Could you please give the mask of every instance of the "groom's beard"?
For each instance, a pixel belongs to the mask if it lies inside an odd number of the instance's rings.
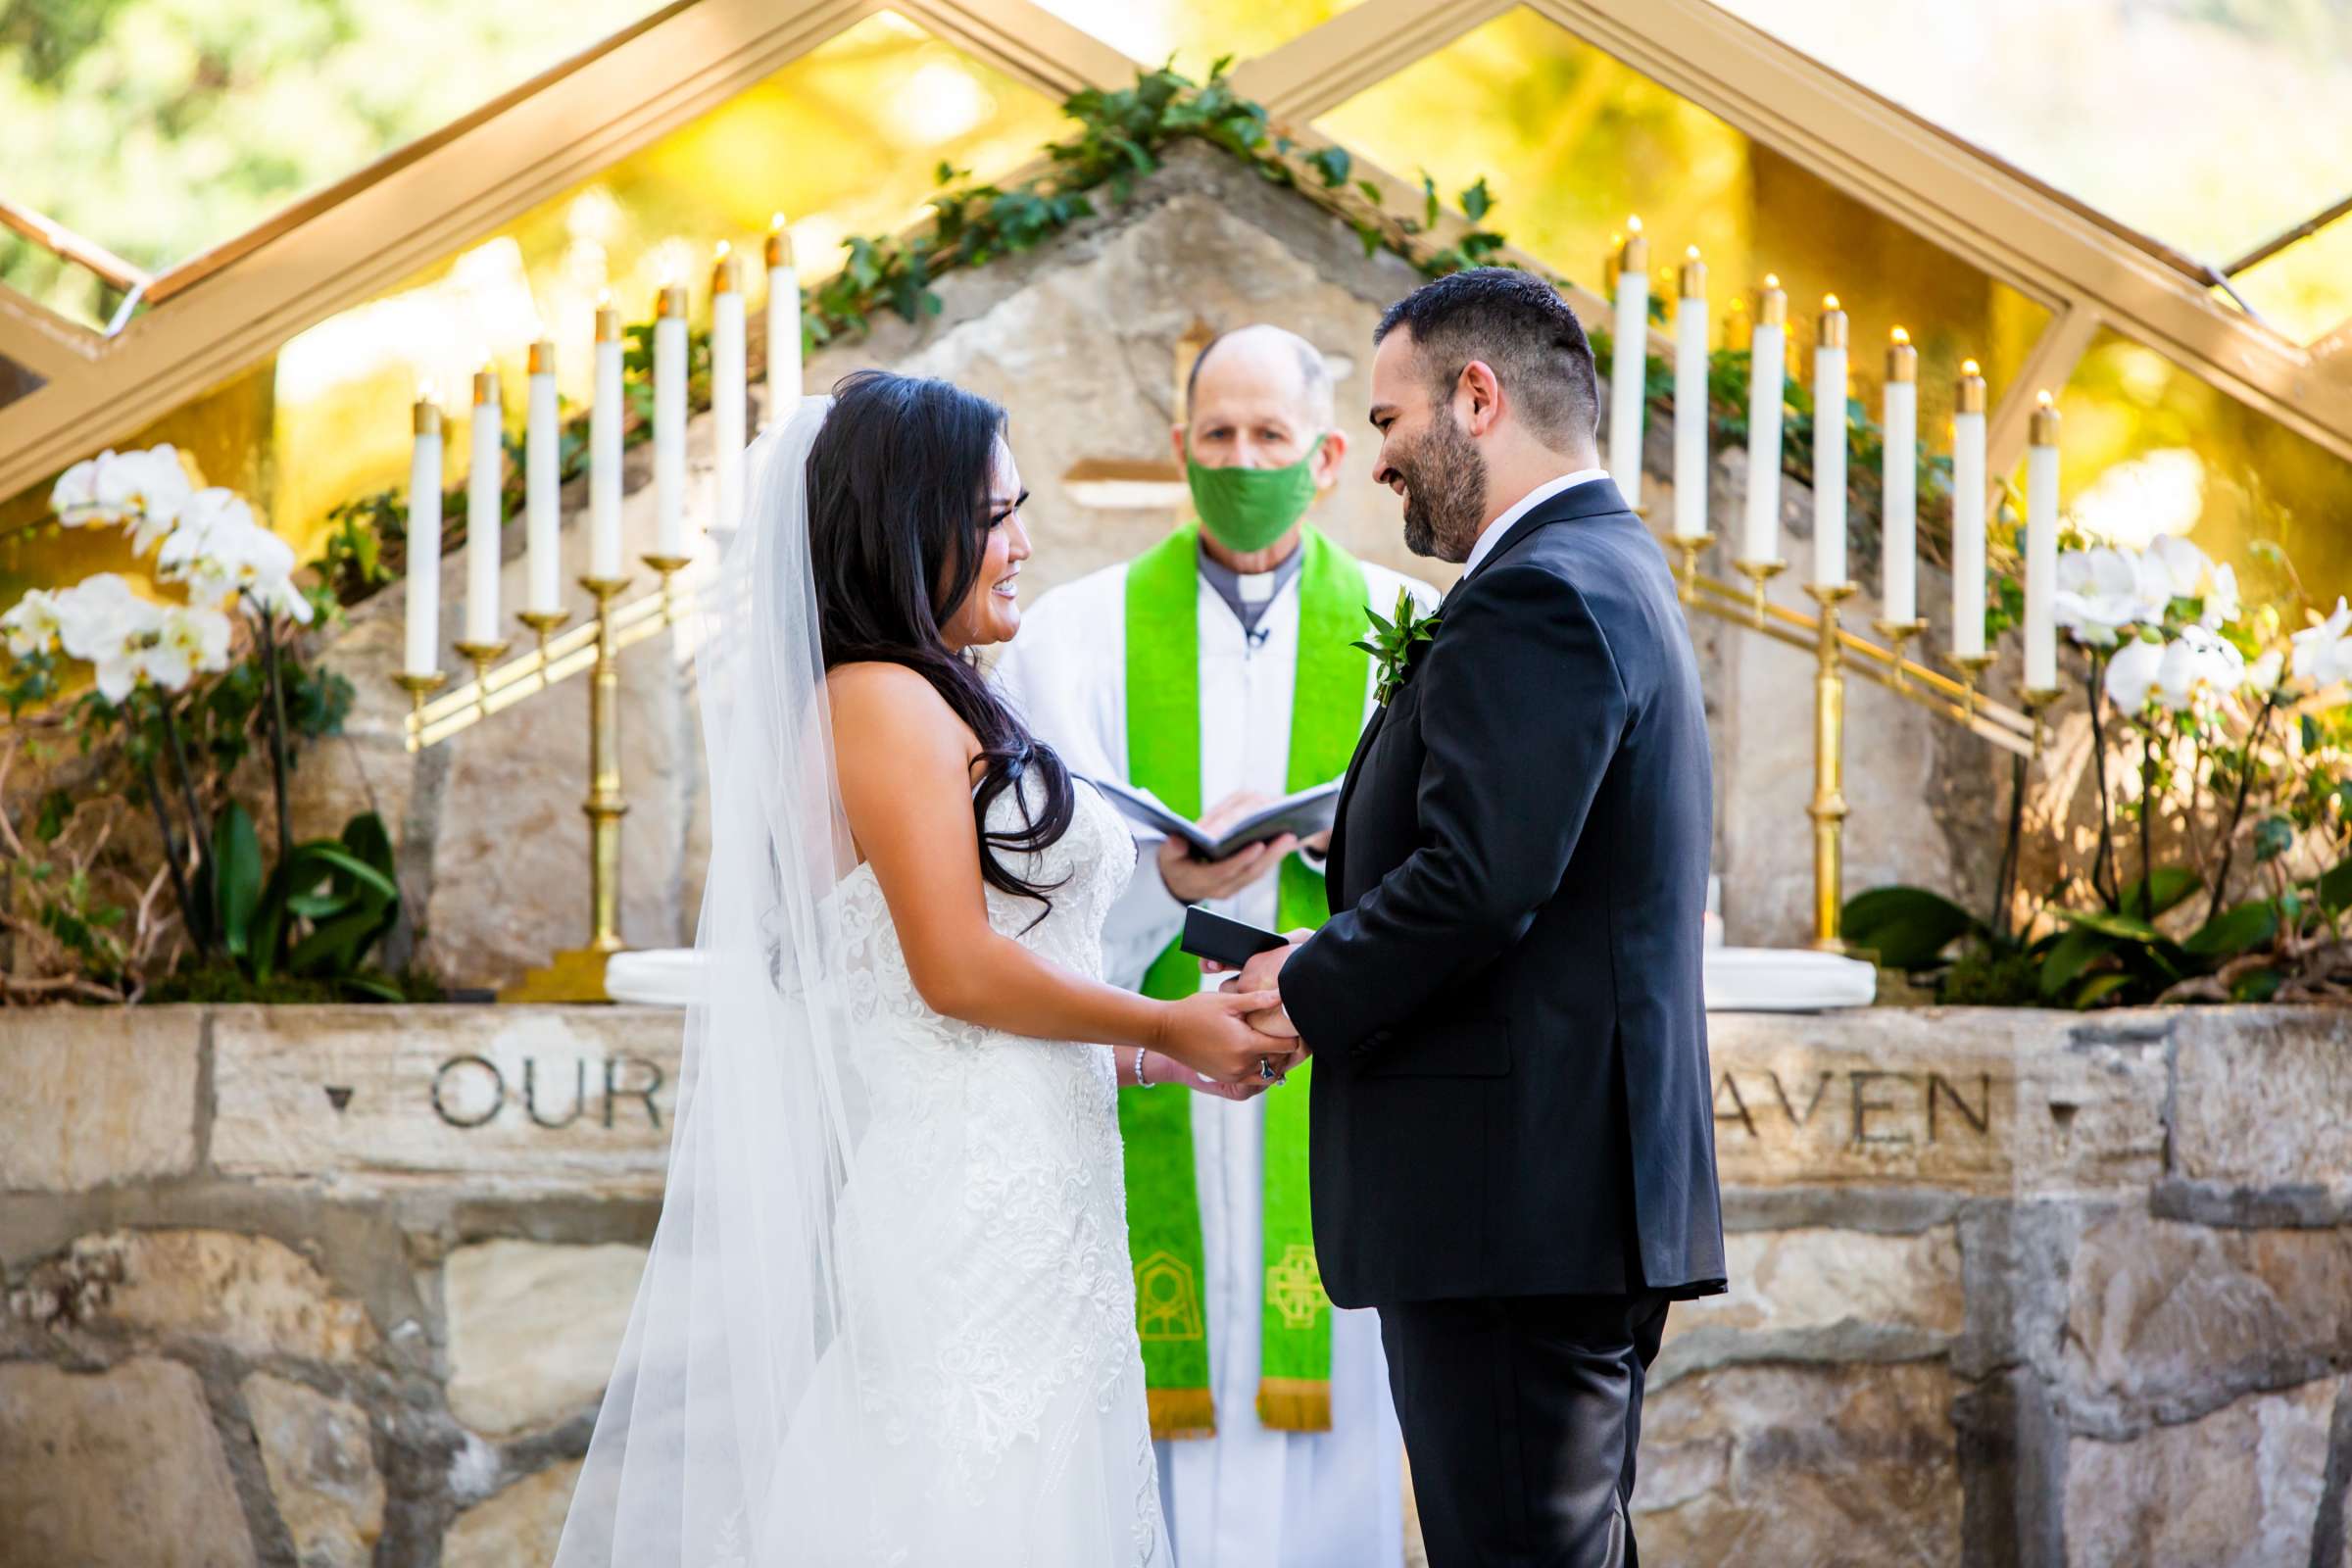
[[[1439,410],[1430,431],[1408,457],[1391,459],[1391,464],[1405,483],[1404,543],[1413,554],[1458,564],[1467,561],[1480,531],[1487,478],[1487,464],[1476,443],[1461,429],[1448,409]]]

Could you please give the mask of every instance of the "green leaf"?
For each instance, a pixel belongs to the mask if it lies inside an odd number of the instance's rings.
[[[2256,864],[2265,863],[2279,857],[2291,847],[2294,835],[2292,825],[2286,817],[2274,813],[2258,824],[2253,837]]]
[[[2041,958],[2037,983],[2044,998],[2055,998],[2091,965],[2112,952],[2115,944],[2113,938],[2085,927],[2077,927],[2062,934]]]
[[[2333,913],[2352,906],[2352,858],[2348,858],[2319,877],[2313,889],[2323,908]]]
[[[2300,727],[2303,750],[2307,753],[2317,752],[2322,746],[2321,729],[2314,714],[2307,712],[2300,716]]]
[[[63,832],[74,809],[73,801],[68,792],[61,788],[55,788],[42,797],[33,830],[38,841],[45,844],[54,843]]]
[[[215,825],[213,840],[213,878],[216,925],[228,955],[243,959],[248,954],[263,881],[262,851],[253,820],[242,805],[232,801],[224,808]]]
[[[315,841],[296,847],[291,856],[295,867],[291,879],[295,886],[309,888],[332,872],[340,872],[350,877],[360,890],[372,892],[383,898],[398,900],[398,888],[389,875],[331,841]]]
[[[1307,157],[1305,161],[1319,175],[1327,188],[1336,188],[1348,183],[1352,165],[1351,156],[1344,147],[1333,146],[1321,149]]]
[[[2152,912],[2143,904],[2143,881],[2136,880],[2127,885],[2118,899],[2120,910],[2129,915],[2163,914],[2203,888],[2202,879],[2194,872],[2183,868],[2159,866],[2153,874],[2152,885],[2154,899]]]
[[[2071,1001],[2076,1009],[2087,1009],[2131,984],[2133,977],[2123,973],[2108,973],[2094,976],[2083,984]]]
[[[1461,193],[1460,202],[1465,217],[1473,223],[1479,222],[1494,206],[1494,200],[1486,178],[1482,175],[1474,184]]]
[[[2271,900],[2261,900],[2242,904],[2213,918],[2181,944],[2188,953],[2210,958],[2229,958],[2261,947],[2273,939],[2278,928],[2278,911]]]
[[[384,1002],[400,1003],[408,1000],[397,986],[386,980],[370,975],[343,975],[338,982],[347,989]]]
[[[2074,925],[2127,941],[2151,944],[2164,940],[2162,934],[2149,922],[2134,916],[2109,913],[2105,911],[2057,910],[2059,917]]]
[[[1842,911],[1840,929],[1850,943],[1875,953],[1882,966],[1905,970],[1926,967],[1936,962],[1949,944],[1980,927],[1972,913],[1939,895],[1914,887],[1896,886],[1870,890],[1849,901]]]
[[[2230,994],[2233,1001],[2246,1004],[2256,1004],[2270,1002],[2282,985],[2283,977],[2277,969],[2263,968],[2251,970],[2239,976],[2231,985]]]

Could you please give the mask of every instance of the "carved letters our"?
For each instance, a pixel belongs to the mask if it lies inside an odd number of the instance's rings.
[[[488,1057],[468,1053],[442,1061],[431,1082],[431,1106],[442,1123],[467,1131],[495,1122],[512,1100],[519,1103],[530,1125],[555,1131],[573,1126],[586,1112],[607,1131],[616,1126],[616,1107],[634,1103],[655,1131],[664,1126],[659,1096],[667,1083],[660,1065],[636,1056],[607,1056],[602,1060],[600,1093],[592,1104],[590,1063],[586,1056],[568,1056],[543,1074],[537,1058],[524,1057],[519,1085]],[[621,1111],[622,1116],[635,1117],[639,1111]]]

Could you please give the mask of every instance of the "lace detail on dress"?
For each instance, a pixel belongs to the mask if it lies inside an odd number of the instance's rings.
[[[1141,1387],[1112,1058],[1107,1047],[1033,1040],[948,1018],[927,1007],[914,988],[885,901],[869,868],[858,867],[829,901],[852,1033],[868,1056],[869,1130],[853,1159],[838,1229],[858,1321],[893,1325],[886,1342],[859,1348],[856,1396],[893,1446],[920,1448],[924,1495],[951,1509],[982,1506],[1011,1453],[1033,1447],[1021,1487],[1052,1494],[1065,1488],[1108,1501],[1107,1477],[1133,1466],[1135,1562],[1152,1561],[1162,1530]],[[1018,875],[1052,891],[1050,913],[1031,899],[987,891],[991,927],[1063,968],[1100,977],[1103,919],[1133,873],[1135,849],[1120,816],[1084,785],[1070,828],[1057,843],[1018,859]],[[993,809],[1011,825],[1019,806],[1007,795]]]

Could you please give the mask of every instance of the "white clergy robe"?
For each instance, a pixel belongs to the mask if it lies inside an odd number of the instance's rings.
[[[1376,1313],[1333,1309],[1331,1433],[1268,1430],[1256,1418],[1262,1298],[1263,1097],[1239,1103],[1200,1094],[1192,1102],[1195,1160],[1201,1222],[1216,1438],[1155,1444],[1177,1568],[1399,1568],[1402,1559],[1401,1443],[1390,1395]],[[1054,747],[1074,772],[1127,781],[1125,566],[1121,564],[1043,595],[995,665],[1001,689],[1037,737]],[[1286,794],[1299,618],[1298,573],[1291,573],[1250,633],[1205,577],[1198,578],[1202,808],[1245,789],[1275,799]],[[1139,843],[1137,875],[1105,922],[1105,964],[1112,982],[1139,989],[1152,962],[1180,933],[1184,909],[1160,881],[1156,838]],[[1360,563],[1373,608],[1386,616],[1408,585],[1425,612],[1439,602],[1432,588],[1371,563]],[[1271,875],[1211,909],[1261,927],[1276,925],[1276,881]],[[1173,1084],[1144,1093],[1192,1093]],[[1374,707],[1367,674],[1365,718]]]

